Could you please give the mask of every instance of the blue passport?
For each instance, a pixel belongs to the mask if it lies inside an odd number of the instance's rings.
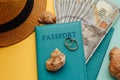
[[[41,26],[37,26],[35,29],[36,35],[36,41],[37,57],[38,76],[38,80],[87,80],[87,75],[86,71],[85,58],[84,54],[83,41],[81,27],[81,23],[79,22],[73,22],[71,23],[55,24]],[[51,72],[46,69],[46,65],[45,64],[48,59],[53,51],[56,49],[54,48],[58,48],[66,57],[66,61],[65,64],[62,68],[55,72]],[[78,49],[77,49],[74,51],[69,50],[64,44],[66,38],[67,38],[70,37],[76,41],[78,45]]]
[[[88,80],[96,80],[97,77],[100,69],[101,67],[101,65],[102,63],[107,50],[111,39],[114,31],[114,27],[113,29],[112,27],[106,36],[96,50],[91,58],[86,65],[88,77]]]

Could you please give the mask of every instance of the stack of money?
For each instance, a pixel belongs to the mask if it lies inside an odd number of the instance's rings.
[[[71,22],[75,21],[79,21],[83,19],[85,15],[89,12],[90,8],[94,6],[94,4],[99,0],[54,0],[55,9],[57,17],[57,23]]]
[[[110,29],[112,26],[112,25],[118,17],[119,13],[119,8],[115,5],[109,1],[107,0],[54,0],[54,4],[56,16],[56,23],[64,23],[77,21],[81,21],[82,25],[82,31],[84,42],[84,46],[86,62],[88,62],[88,61],[93,54],[94,52],[97,48],[100,43],[106,35],[106,34]]]

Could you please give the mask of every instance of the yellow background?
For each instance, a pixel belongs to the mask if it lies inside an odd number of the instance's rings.
[[[32,33],[29,37],[22,41],[14,45],[8,47],[0,48],[0,80],[37,80],[37,71],[36,56],[36,47],[35,43],[36,45],[35,38],[35,33],[36,32]],[[49,11],[53,13],[54,12],[53,5],[53,0],[47,0],[47,11]]]

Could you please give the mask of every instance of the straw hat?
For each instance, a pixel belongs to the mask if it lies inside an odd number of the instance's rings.
[[[39,24],[38,19],[38,18],[41,14],[44,10],[45,11],[46,4],[46,0],[0,0],[0,47],[2,47],[14,44],[24,39],[28,36],[34,31],[34,27]]]

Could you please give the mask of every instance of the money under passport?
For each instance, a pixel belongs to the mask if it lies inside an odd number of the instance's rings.
[[[77,21],[81,21],[82,25],[82,31],[84,42],[84,46],[86,62],[88,62],[91,57],[92,56],[94,52],[97,48],[100,43],[106,35],[108,31],[109,31],[113,24],[117,19],[119,15],[119,8],[114,4],[107,0],[54,0],[54,5],[56,16],[56,23],[64,23]]]

